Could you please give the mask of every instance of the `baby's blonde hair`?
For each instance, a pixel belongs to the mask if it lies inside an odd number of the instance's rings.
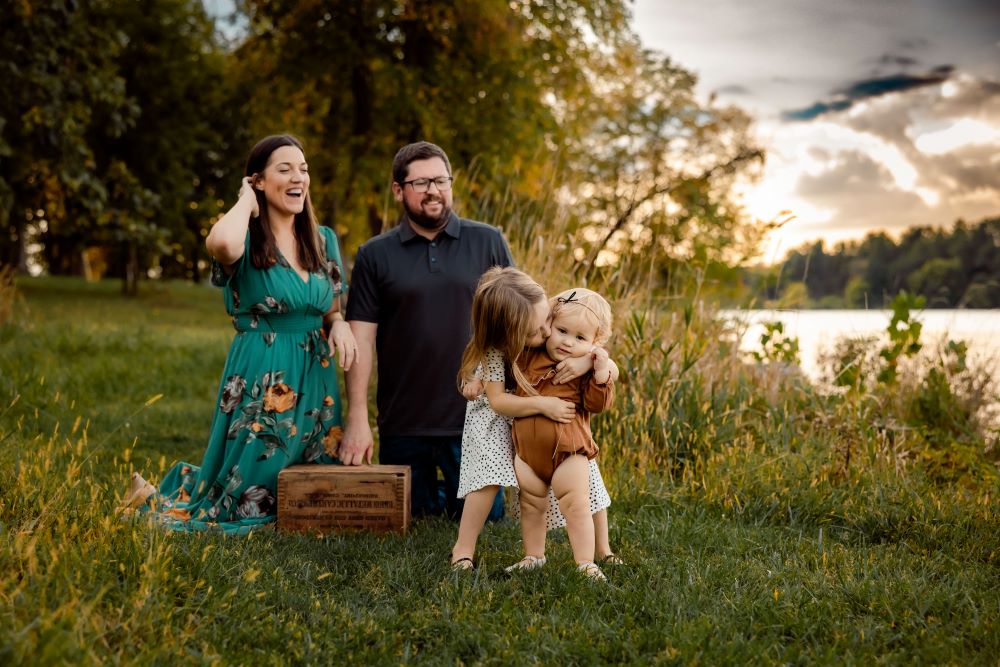
[[[464,351],[458,376],[458,385],[474,377],[476,367],[482,363],[488,351],[494,349],[502,353],[514,379],[521,387],[527,389],[527,382],[516,362],[531,335],[535,304],[545,301],[545,291],[530,276],[512,267],[493,267],[482,275],[473,299],[471,318],[472,337]]]
[[[603,346],[611,336],[613,319],[610,305],[601,295],[589,289],[579,287],[566,290],[550,299],[551,315],[553,320],[562,312],[580,312],[589,320],[596,325],[595,344]]]

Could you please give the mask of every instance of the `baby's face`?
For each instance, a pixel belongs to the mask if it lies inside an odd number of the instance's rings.
[[[550,331],[549,322],[550,309],[547,299],[544,298],[533,306],[533,319],[531,327],[529,330],[531,332],[527,340],[527,347],[537,347],[541,345],[549,335]]]
[[[567,358],[582,356],[590,352],[594,345],[598,327],[593,317],[588,317],[584,308],[563,308],[551,322],[551,332],[546,341],[546,350],[549,357],[555,361],[561,361]]]

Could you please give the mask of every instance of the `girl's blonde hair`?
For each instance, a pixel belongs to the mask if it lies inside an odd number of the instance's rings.
[[[492,267],[481,277],[473,299],[471,317],[472,337],[464,351],[458,377],[459,384],[473,378],[477,367],[484,361],[487,351],[494,349],[502,353],[511,375],[522,389],[528,390],[529,386],[516,362],[533,332],[534,306],[545,299],[545,293],[541,286],[526,274],[512,267]]]
[[[579,287],[566,290],[550,299],[551,315],[553,321],[561,312],[579,312],[596,326],[595,345],[604,345],[611,336],[612,328],[612,312],[609,303],[599,294],[586,288]]]

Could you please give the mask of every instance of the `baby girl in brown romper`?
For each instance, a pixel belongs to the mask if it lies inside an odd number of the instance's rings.
[[[556,422],[540,414],[515,419],[512,430],[516,453],[547,484],[551,484],[553,472],[569,455],[580,454],[591,460],[597,456],[598,448],[593,439],[590,426],[590,415],[608,409],[614,397],[614,383],[607,378],[602,385],[597,382],[594,372],[590,372],[568,383],[552,384],[556,365],[563,359],[552,359],[544,347],[529,350],[519,359],[524,376],[539,395],[557,397],[574,403],[576,407],[575,417],[568,423]],[[527,396],[526,392],[518,388],[516,395]]]
[[[614,383],[617,369],[602,346],[610,336],[611,310],[606,300],[591,290],[578,288],[565,291],[551,301],[551,332],[542,347],[529,349],[519,356],[516,365],[523,377],[514,393],[523,397],[534,395],[564,399],[574,412],[572,418],[559,421],[538,413],[515,418],[512,427],[513,442],[516,452],[514,467],[519,487],[522,530],[526,555],[523,560],[507,569],[534,569],[544,563],[545,524],[544,519],[550,487],[564,516],[577,568],[592,578],[603,579],[604,575],[594,562],[595,534],[588,499],[588,461],[596,457],[598,450],[591,433],[590,415],[609,408],[614,396]],[[569,358],[588,355],[593,358],[593,370],[567,383],[555,384],[556,365]]]

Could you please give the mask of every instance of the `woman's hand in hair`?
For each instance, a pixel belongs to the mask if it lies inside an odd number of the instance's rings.
[[[239,195],[240,200],[246,197],[252,202],[251,217],[259,217],[259,207],[255,189],[254,190],[253,177],[243,177]]]
[[[250,219],[259,215],[258,203],[251,179],[247,177],[242,180],[240,191],[237,201],[219,220],[214,223],[205,240],[206,248],[211,256],[222,264],[227,273],[231,272],[230,267],[243,256],[245,249],[245,241]]]

